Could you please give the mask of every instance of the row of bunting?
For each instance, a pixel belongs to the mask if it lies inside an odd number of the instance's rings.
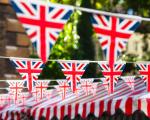
[[[64,26],[67,22],[69,19],[75,8],[71,6],[54,4],[40,1],[28,0],[10,0],[13,7],[17,14],[19,20],[22,24],[26,31],[26,32],[32,43],[37,52],[38,56],[41,58],[44,63],[47,62],[48,58],[50,54],[50,50],[56,42],[60,32],[61,32]],[[102,48],[105,56],[105,60],[109,61],[109,64],[113,66],[113,64],[117,59],[123,49],[125,48],[129,38],[140,24],[140,20],[126,18],[122,18],[118,17],[99,14],[92,13],[91,18],[91,23],[97,36]]]
[[[44,67],[44,63],[40,60],[21,59],[14,58],[9,59],[11,60],[13,65],[17,70],[20,74],[22,78],[25,82],[29,91],[32,92],[34,89],[34,83],[38,78],[38,77],[42,71],[42,70]],[[77,93],[78,91],[81,87],[80,81],[85,71],[87,66],[90,62],[91,61],[77,61],[73,60],[73,61],[60,60],[59,62],[58,60],[59,65],[65,76],[67,81],[67,83],[70,87],[73,93]],[[114,64],[112,69],[107,61],[100,61],[98,62],[97,62],[100,67],[100,68],[105,79],[102,80],[103,84],[108,86],[108,93],[111,94],[114,92],[115,82],[116,84],[123,71],[125,67],[126,63],[124,62],[115,62],[115,64]],[[147,84],[147,91],[150,92],[150,63],[142,63],[138,62],[140,63],[136,63],[137,68],[142,77],[142,78]]]
[[[24,104],[27,99],[34,98],[35,102],[39,102],[45,99],[50,100],[56,94],[59,94],[60,98],[63,100],[67,99],[68,95],[72,95],[78,97],[79,97],[81,93],[85,95],[86,96],[93,95],[94,98],[97,94],[97,91],[99,86],[104,87],[105,91],[99,91],[102,92],[106,91],[107,94],[108,85],[101,82],[94,82],[95,79],[93,78],[86,78],[84,79],[80,79],[80,84],[81,82],[80,89],[78,89],[78,93],[73,93],[67,81],[68,80],[62,79],[54,80],[59,84],[57,85],[53,85],[53,86],[56,89],[48,89],[48,87],[52,87],[49,83],[52,81],[50,80],[39,80],[35,81],[35,86],[33,91],[31,92],[24,91],[26,87],[24,85],[25,81],[19,80],[9,80],[5,81],[9,84],[9,87],[4,89],[6,89],[9,91],[8,94],[0,94],[0,106],[4,106],[6,104],[10,105],[13,104]],[[142,80],[142,78],[134,76],[125,76],[120,78],[124,83],[125,84],[130,88],[133,93],[134,91],[135,83],[137,79]],[[99,80],[103,81],[106,78],[99,78]],[[117,85],[119,83],[118,81]],[[116,90],[117,86],[115,89]],[[54,93],[55,91],[55,94]]]
[[[33,92],[34,88],[34,84],[42,70],[45,64],[48,60],[48,56],[50,55],[50,50],[56,42],[60,32],[62,31],[64,26],[67,22],[73,12],[74,8],[71,6],[48,3],[40,1],[22,0],[10,0],[11,4],[16,12],[19,20],[22,24],[25,29],[27,34],[36,50],[38,55],[43,61],[37,60],[15,59],[11,59],[11,60],[24,81],[29,91]],[[125,62],[116,62],[117,58],[121,53],[121,51],[125,48],[129,38],[140,24],[140,20],[111,16],[93,13],[91,16],[91,24],[92,24],[102,48],[105,56],[105,60],[109,62],[98,62],[105,79],[103,79],[103,84],[108,85],[108,93],[110,94],[114,92],[114,86],[118,79],[121,75],[125,66]],[[81,86],[80,81],[81,83],[81,78],[85,71],[86,67],[89,63],[89,61],[58,61],[64,74],[66,77],[67,83],[70,87],[73,93],[77,93]],[[140,73],[143,77],[143,78],[147,83],[147,90],[150,91],[150,87],[149,80],[150,82],[149,68],[150,64],[137,63]]]

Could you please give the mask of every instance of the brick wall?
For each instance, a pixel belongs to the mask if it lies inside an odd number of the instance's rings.
[[[9,0],[0,0],[0,56],[6,56],[23,57],[29,57],[29,56],[31,52],[30,44],[31,44],[26,34],[24,29],[20,23],[17,19],[15,12],[9,3]],[[1,68],[0,73],[0,79],[12,79],[16,78],[16,74],[18,78],[18,76],[17,72],[15,70],[11,65],[9,60],[4,59],[0,59],[0,64]]]

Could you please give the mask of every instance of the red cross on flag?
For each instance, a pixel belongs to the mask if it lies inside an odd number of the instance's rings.
[[[74,61],[59,61],[61,68],[64,74],[65,75],[69,85],[70,85],[71,89],[73,92],[73,93],[77,93],[78,90],[81,89],[80,86],[80,82],[81,78],[85,71],[86,67],[89,62],[90,61],[78,61],[72,60]]]
[[[121,77],[124,81],[131,89],[132,90],[134,90],[135,80],[136,76],[128,76],[124,77]]]
[[[17,70],[20,74],[22,78],[25,82],[25,84],[30,92],[32,92],[32,91],[34,88],[35,82],[38,78],[38,77],[42,71],[42,70],[44,66],[43,62],[39,60],[34,60],[19,58],[21,59],[17,58],[19,59],[15,58],[11,58],[10,60],[12,61],[12,64]]]
[[[24,81],[20,80],[7,80],[7,82],[9,85],[9,94],[11,94],[11,97],[12,95],[15,102],[15,104],[18,100],[19,94],[21,94],[24,84]]]
[[[87,79],[82,79],[80,80],[81,86],[81,87],[84,91],[86,94],[87,95],[91,94],[91,92],[94,96],[95,95],[97,84],[95,84],[93,83],[94,79],[95,78],[90,78],[92,79],[89,78]]]
[[[37,82],[36,80],[35,87],[35,91],[38,93],[36,94],[32,94],[35,95],[35,96],[37,100],[42,100],[40,99],[46,98],[47,93],[46,95],[47,92],[46,91],[48,87],[49,81],[47,80],[38,80]]]
[[[139,71],[140,75],[141,75],[143,80],[144,80],[145,83],[146,81],[147,87],[147,91],[150,92],[150,63],[136,63],[137,67],[137,68]]]
[[[50,51],[53,46],[57,40],[58,37],[64,26],[67,22],[71,15],[73,11],[73,7],[69,6],[61,5],[54,4],[39,0],[10,0],[11,4],[16,12],[18,17],[18,18],[23,25],[28,36],[31,40],[32,43],[37,52],[38,56],[42,59],[44,63],[47,61],[50,54]]]
[[[55,87],[60,94],[62,95],[62,99],[65,99],[68,91],[69,93],[71,90],[71,88],[68,83],[67,80],[57,80],[58,86]]]
[[[140,24],[140,20],[136,20],[136,17],[135,19],[131,19],[131,17],[127,18],[127,15],[126,17],[122,16],[122,18],[114,16],[103,15],[99,14],[93,14],[91,20],[92,24],[94,28],[94,30],[97,35],[99,41],[101,45],[103,52],[105,56],[105,60],[109,61],[110,67],[112,64],[112,67],[114,63],[120,55],[123,49],[124,50],[126,47],[126,43],[127,45],[128,40],[134,32],[136,29]]]
[[[106,81],[108,81],[109,86],[108,91],[109,94],[112,94],[114,91],[115,84],[117,83],[118,79],[118,77],[120,77],[122,73],[122,71],[123,71],[125,66],[125,62],[117,62],[112,66],[114,67],[110,67],[108,63],[109,62],[100,62],[98,63],[102,72],[103,76],[104,76]]]

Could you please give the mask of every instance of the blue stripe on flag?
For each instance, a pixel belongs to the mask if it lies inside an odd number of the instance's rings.
[[[96,20],[95,20],[93,16],[92,15],[91,20],[92,24],[98,24]]]
[[[33,42],[32,44],[35,49],[37,48],[37,42]]]
[[[15,64],[13,60],[11,60],[12,67],[13,65],[15,68],[18,67],[16,63]]]
[[[10,1],[12,5],[15,10],[16,13],[23,13],[19,7],[17,6],[15,2],[11,0],[12,1]]]
[[[71,14],[72,14],[72,12],[74,11],[70,10],[61,18],[64,20],[68,20],[69,19]]]
[[[37,10],[37,5],[35,4],[30,4],[35,8],[33,9]]]
[[[135,31],[140,24],[140,22],[136,22],[130,29],[130,30]]]
[[[49,13],[53,11],[54,7],[49,7]]]

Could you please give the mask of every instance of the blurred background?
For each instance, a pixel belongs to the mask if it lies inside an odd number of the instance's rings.
[[[64,29],[60,34],[58,39],[56,43],[53,47],[50,54],[49,59],[54,59],[77,60],[104,60],[102,50],[95,33],[94,32],[90,20],[90,14],[75,10],[67,24],[65,25]],[[36,52],[32,46],[30,41],[26,34],[24,29],[18,20],[14,11],[9,3],[9,0],[0,0],[0,56],[25,57],[37,58]],[[150,0],[138,0],[134,1],[128,0],[50,0],[50,2],[63,4],[67,4],[75,6],[78,6],[100,10],[111,12],[127,14],[134,15],[145,17],[150,17]],[[123,51],[122,55],[118,57],[118,60],[124,60],[128,62],[143,61],[150,61],[150,22],[142,21],[140,27],[136,30],[135,34],[131,37],[128,43],[127,48]],[[47,62],[45,67],[38,79],[57,79],[64,78],[63,74],[59,68],[58,64],[55,62]],[[20,79],[19,75],[11,65],[9,59],[0,59],[0,79]],[[87,69],[83,77],[88,78],[95,77],[93,78],[101,77],[102,75],[97,64],[90,64]],[[132,75],[137,73],[136,69],[134,68],[134,64],[128,63],[125,70],[123,75]],[[49,0],[41,0],[47,2]]]

